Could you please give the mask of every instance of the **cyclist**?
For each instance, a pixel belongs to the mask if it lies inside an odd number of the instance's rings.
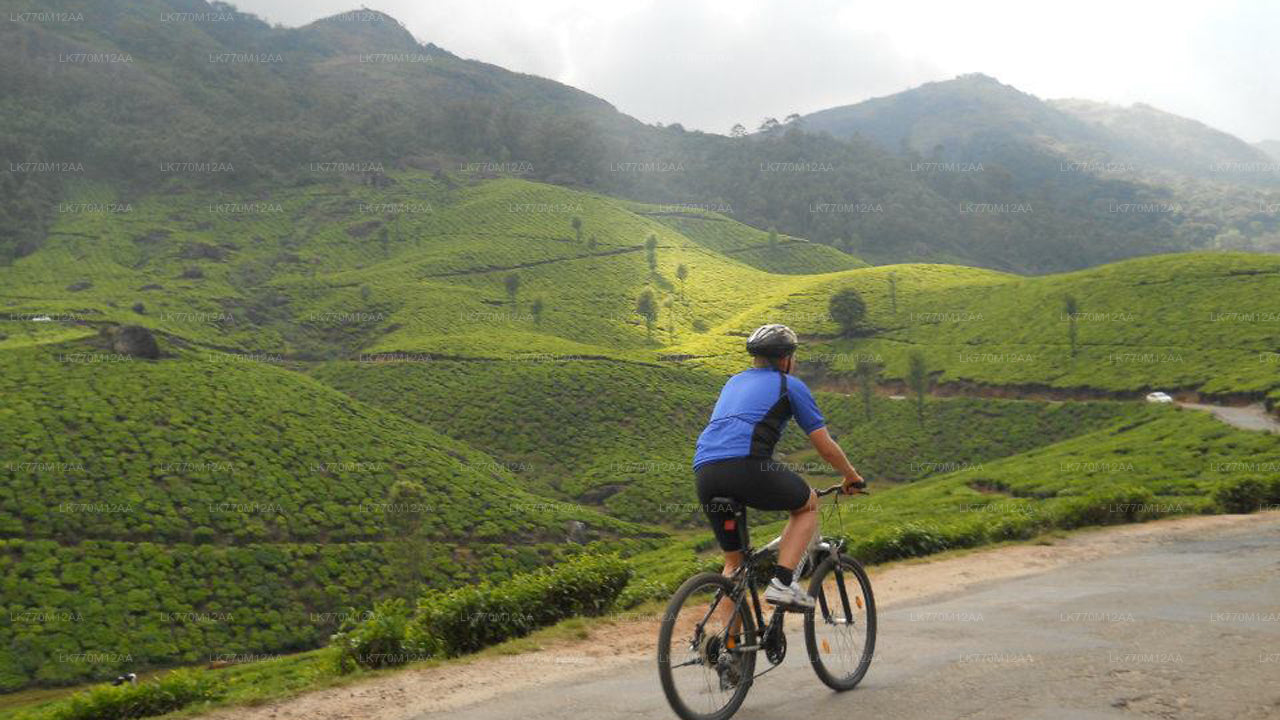
[[[844,476],[844,493],[865,487],[865,483],[826,428],[824,419],[805,383],[793,376],[798,336],[784,324],[767,324],[753,331],[745,347],[754,358],[753,367],[730,378],[723,387],[709,422],[698,438],[693,462],[699,499],[725,556],[724,574],[732,577],[744,560],[739,537],[724,527],[731,514],[709,502],[715,497],[731,497],[747,506],[763,510],[786,510],[791,516],[782,534],[775,572],[764,595],[768,603],[799,609],[813,608],[814,601],[797,583],[793,573],[817,526],[817,495],[799,475],[772,460],[774,448],[789,418],[793,416],[819,454]]]

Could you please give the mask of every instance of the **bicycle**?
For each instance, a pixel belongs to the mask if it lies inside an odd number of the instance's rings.
[[[783,621],[789,609],[776,606],[766,626],[756,581],[776,553],[781,538],[776,538],[758,550],[750,549],[745,506],[730,498],[712,498],[712,502],[733,513],[725,528],[737,532],[742,541],[744,563],[730,579],[716,572],[702,572],[686,580],[673,595],[660,628],[657,659],[663,692],[675,713],[684,720],[726,720],[740,708],[754,680],[780,666],[788,651]],[[852,557],[845,554],[843,538],[822,536],[809,547],[794,572],[798,579],[811,568],[808,593],[816,599],[815,607],[804,612],[804,633],[809,659],[820,681],[838,692],[856,688],[868,670],[874,651],[876,624],[874,598],[866,570]],[[835,494],[835,514],[840,518],[839,485],[817,492],[819,497]],[[770,667],[754,675],[757,655],[762,649]],[[679,680],[689,684],[683,691],[675,674],[686,669]],[[691,611],[682,620],[681,610]],[[856,584],[846,582],[851,575]]]

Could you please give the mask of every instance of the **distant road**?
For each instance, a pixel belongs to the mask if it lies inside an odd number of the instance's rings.
[[[791,634],[789,656],[781,668],[759,680],[736,717],[745,720],[900,718],[1223,718],[1280,718],[1280,515],[1239,526],[1208,527],[1199,532],[1158,538],[1122,553],[1057,567],[1038,574],[987,582],[893,606],[881,613],[876,658],[864,683],[851,693],[835,694],[820,685],[805,661],[802,637]],[[503,693],[472,705],[413,717],[457,720],[670,718],[651,658],[610,666],[569,679]]]
[[[1185,402],[1175,402],[1178,406],[1190,409],[1207,411],[1225,423],[1241,429],[1280,433],[1280,419],[1275,415],[1268,412],[1262,403],[1255,403],[1245,406],[1231,406]],[[1036,392],[1020,395],[1016,392],[1008,392],[998,396],[1003,398],[1044,399]],[[814,383],[815,389],[822,389],[849,397],[854,395],[845,388],[827,388],[818,383]],[[962,392],[954,394],[948,394],[943,397],[968,397],[985,398],[991,396],[980,393],[967,394]],[[906,395],[893,394],[887,396],[892,400],[908,400]]]
[[[1280,421],[1273,415],[1267,412],[1264,406],[1256,403],[1248,406],[1237,407],[1192,403],[1178,403],[1181,407],[1210,412],[1216,417],[1226,423],[1242,429],[1266,431],[1280,434]]]

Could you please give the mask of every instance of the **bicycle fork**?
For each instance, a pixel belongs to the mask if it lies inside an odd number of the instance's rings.
[[[838,554],[836,553],[833,567],[840,604],[843,615],[838,624],[847,625],[855,622],[845,582],[845,574]],[[817,601],[824,621],[831,623],[835,622],[827,602],[825,589],[819,587]]]

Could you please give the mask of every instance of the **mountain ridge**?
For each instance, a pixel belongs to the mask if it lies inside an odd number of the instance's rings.
[[[643,124],[596,96],[549,79],[517,73],[420,42],[389,15],[362,9],[333,15],[298,28],[281,28],[200,0],[129,0],[103,9],[99,23],[0,26],[0,61],[23,70],[0,79],[11,112],[0,113],[0,152],[18,164],[73,159],[81,174],[12,172],[0,178],[0,262],[29,252],[42,243],[71,180],[82,177],[120,185],[126,196],[210,188],[227,191],[329,182],[340,172],[361,173],[367,182],[384,182],[388,169],[463,170],[474,177],[506,173],[642,202],[726,205],[736,219],[764,231],[772,227],[874,262],[943,261],[1036,273],[1074,269],[1143,254],[1212,248],[1253,249],[1280,247],[1280,216],[1248,210],[1267,206],[1263,172],[1188,179],[1167,173],[1111,172],[1109,142],[1098,127],[984,74],[931,84],[856,106],[872,127],[843,140],[823,132],[834,108],[764,132],[735,137]],[[52,62],[66,49],[128,55],[133,62],[101,65]],[[206,14],[232,12],[235,22],[162,22],[163,13]],[[215,161],[228,172],[165,171],[189,160]],[[948,163],[982,164],[983,172],[951,172]],[[54,8],[81,8],[71,0],[58,0]]]

